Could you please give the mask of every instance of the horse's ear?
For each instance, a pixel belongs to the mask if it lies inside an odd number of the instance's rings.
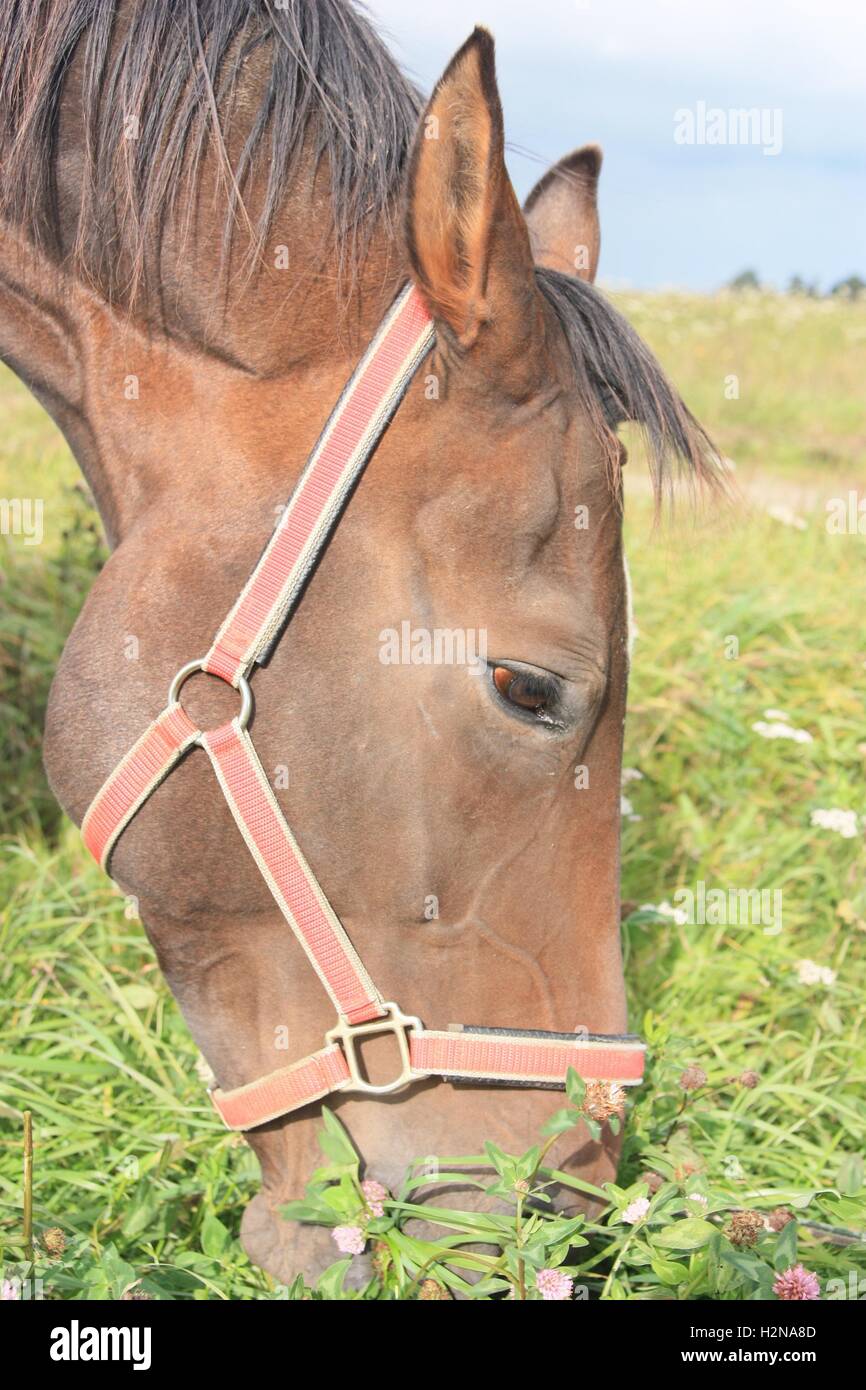
[[[600,231],[597,204],[597,184],[602,162],[602,150],[592,143],[576,150],[558,162],[539,180],[526,199],[524,213],[529,228],[533,253],[536,263],[547,268],[558,270],[591,282],[595,280],[600,248]]]
[[[421,122],[408,167],[407,244],[413,275],[436,321],[452,333],[459,347],[485,359],[485,365],[525,376],[531,362],[532,335],[541,331],[542,300],[536,285],[528,231],[505,167],[502,111],[496,83],[493,39],[487,30],[478,27],[453,58],[434,91]],[[518,390],[525,388],[516,382],[504,383]]]

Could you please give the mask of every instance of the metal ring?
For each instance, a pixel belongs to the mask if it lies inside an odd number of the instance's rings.
[[[187,662],[175,675],[169,688],[168,701],[170,705],[178,703],[181,690],[186,681],[194,674],[205,672],[205,657]],[[253,696],[249,682],[245,676],[241,675],[237,679],[237,690],[241,697],[241,708],[237,718],[241,729],[247,728],[253,709]],[[220,675],[216,679],[224,679]]]

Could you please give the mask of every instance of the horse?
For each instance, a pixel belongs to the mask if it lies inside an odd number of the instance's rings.
[[[648,349],[593,284],[599,256],[599,147],[585,144],[552,166],[520,206],[508,175],[492,36],[474,29],[424,103],[363,13],[347,0],[118,0],[55,0],[50,6],[10,3],[0,19],[0,138],[5,174],[0,200],[0,350],[67,438],[99,510],[110,551],[68,639],[53,682],[44,732],[44,766],[59,804],[79,826],[97,790],[158,710],[174,671],[205,648],[255,563],[331,407],[402,285],[413,286],[434,323],[435,342],[379,443],[282,639],[255,674],[254,738],[278,802],[353,944],[386,995],[439,1029],[455,1018],[501,1028],[621,1035],[627,1029],[619,906],[620,777],[628,666],[628,593],[622,541],[622,422],[642,427],[659,496],[679,473],[704,481],[715,476],[715,451]],[[201,749],[195,746],[132,819],[111,860],[115,882],[136,904],[166,981],[221,1088],[239,1088],[287,1060],[318,1047],[333,1018],[327,999],[243,844]],[[396,1095],[331,1097],[370,1174],[391,1188],[417,1155],[478,1152],[484,1139],[522,1153],[552,1109],[547,1090],[414,1082]],[[261,1167],[261,1187],[243,1213],[240,1236],[251,1259],[281,1281],[331,1263],[329,1234],[280,1217],[317,1162],[316,1107],[251,1128],[247,1136]],[[406,624],[428,631],[485,633],[484,662],[382,660],[382,635]],[[608,1127],[597,1142],[583,1128],[560,1136],[549,1161],[596,1184],[615,1175],[619,1144]],[[184,689],[184,710],[204,730],[233,715],[237,698],[225,683],[198,674]],[[393,1038],[374,1036],[363,1048],[370,1076],[388,1067]]]

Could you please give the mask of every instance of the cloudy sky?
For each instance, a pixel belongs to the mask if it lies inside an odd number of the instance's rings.
[[[796,272],[825,286],[855,271],[866,277],[866,0],[468,0],[369,0],[368,6],[399,60],[426,91],[477,21],[495,33],[512,179],[523,196],[546,166],[575,146],[595,139],[606,151],[601,191],[602,243],[601,279],[614,286],[714,288],[747,266],[780,287]],[[678,143],[674,137],[676,111],[691,111],[699,122],[699,102],[706,111],[755,108],[766,113],[763,143]],[[763,153],[779,139],[779,153]]]

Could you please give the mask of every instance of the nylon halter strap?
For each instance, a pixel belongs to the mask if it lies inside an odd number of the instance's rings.
[[[206,656],[182,667],[173,681],[166,706],[104,783],[85,816],[81,833],[90,851],[106,870],[115,842],[140,807],[193,745],[204,747],[237,825],[283,916],[299,941],[335,1007],[338,1020],[316,1053],[232,1090],[212,1090],[212,1100],[229,1129],[247,1130],[338,1092],[386,1095],[424,1077],[437,1076],[456,1082],[563,1088],[570,1067],[585,1079],[637,1084],[643,1074],[644,1046],[634,1035],[585,1035],[451,1025],[447,1031],[430,1030],[383,997],[371,979],[292,834],[246,730],[254,707],[248,678],[255,665],[266,659],[287,623],[367,461],[434,340],[433,324],[417,291],[410,285],[397,297],[332,412],[272,536],[238,600],[219,629]],[[199,671],[220,677],[241,693],[241,711],[232,721],[212,731],[201,731],[187,716],[179,701],[185,679]],[[356,1045],[359,1039],[377,1033],[392,1033],[399,1048],[400,1074],[384,1085],[373,1085],[366,1079]]]

